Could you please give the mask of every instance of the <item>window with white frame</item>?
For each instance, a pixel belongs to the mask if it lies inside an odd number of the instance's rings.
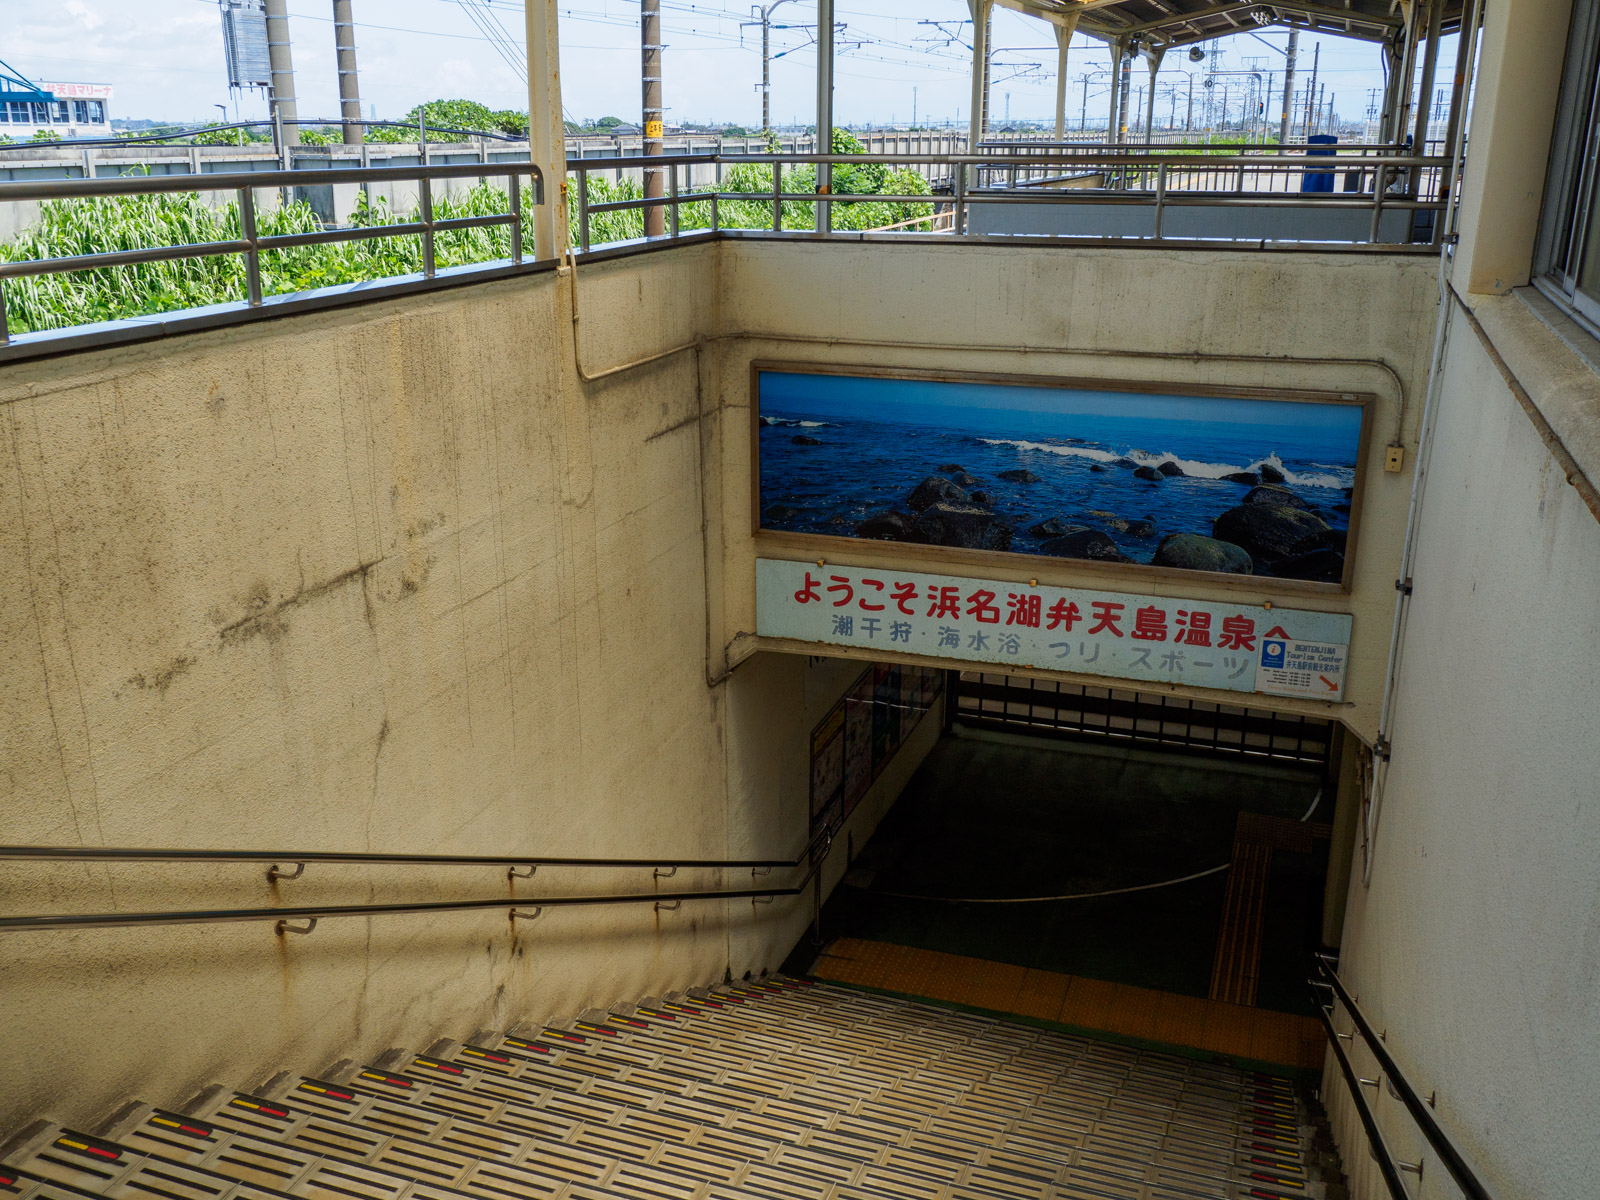
[[[1600,330],[1600,189],[1596,189],[1600,166],[1600,16],[1600,0],[1575,0],[1560,91],[1534,266],[1534,280],[1542,291],[1593,327]]]

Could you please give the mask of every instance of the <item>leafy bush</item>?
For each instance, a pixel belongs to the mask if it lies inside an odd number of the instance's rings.
[[[243,300],[247,290],[243,255],[229,254],[16,279],[6,285],[7,314],[12,330],[22,333]],[[241,235],[237,204],[211,207],[196,193],[45,201],[33,226],[8,243],[0,243],[0,261],[33,261],[115,251],[238,240]],[[261,254],[262,292],[274,295],[421,272],[421,237],[408,234],[266,252]],[[933,217],[933,203],[872,200],[873,195],[930,196],[930,189],[922,176],[874,164],[847,164],[835,168],[832,219],[836,230],[866,230]],[[716,190],[750,198],[718,201],[719,224],[731,228],[771,228],[772,165],[735,164]],[[439,269],[510,258],[510,229],[502,225],[438,233],[434,255]],[[507,213],[510,197],[501,187],[485,183],[433,202],[436,220]],[[317,232],[325,227],[310,204],[300,201],[257,211],[261,236]],[[643,209],[595,212],[590,211],[591,245],[644,237]],[[399,212],[382,199],[370,203],[362,196],[347,222],[350,227],[380,228],[418,220],[416,211]],[[586,179],[590,206],[642,198],[641,184],[625,178],[618,183],[595,171]],[[682,197],[679,230],[709,228],[712,202],[703,189]],[[814,201],[788,200],[782,203],[782,229],[799,230],[814,227]],[[811,164],[784,169],[781,184],[785,192],[814,193],[816,174]],[[834,132],[836,153],[860,153],[861,144],[843,130]],[[567,189],[570,234],[576,242],[579,216],[576,188]],[[531,205],[524,207],[523,243],[528,255],[534,253]]]

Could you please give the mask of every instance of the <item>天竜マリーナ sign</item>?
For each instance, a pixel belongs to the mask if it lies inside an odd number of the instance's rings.
[[[1352,621],[1349,615],[1083,589],[1066,589],[1016,582],[766,559],[757,559],[757,633],[767,637],[1125,679],[1341,701]]]

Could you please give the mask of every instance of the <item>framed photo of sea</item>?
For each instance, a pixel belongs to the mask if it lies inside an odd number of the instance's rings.
[[[918,547],[915,552],[886,551],[887,561],[925,560],[930,546],[964,562],[1064,559],[1105,572],[1206,573],[1216,581],[1264,576],[1301,590],[1349,590],[1373,401],[1370,394],[1240,388],[760,362],[752,366],[753,523],[758,539],[819,550],[839,538]]]

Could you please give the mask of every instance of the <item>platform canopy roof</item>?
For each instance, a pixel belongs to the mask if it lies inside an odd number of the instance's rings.
[[[1419,0],[995,0],[999,5],[1061,25],[1077,14],[1076,32],[1109,42],[1127,39],[1148,56],[1230,35],[1258,31],[1268,27],[1296,27],[1309,32],[1390,44],[1401,40],[1412,7],[1424,7]],[[1462,0],[1444,0],[1444,31],[1453,31],[1461,21]]]

